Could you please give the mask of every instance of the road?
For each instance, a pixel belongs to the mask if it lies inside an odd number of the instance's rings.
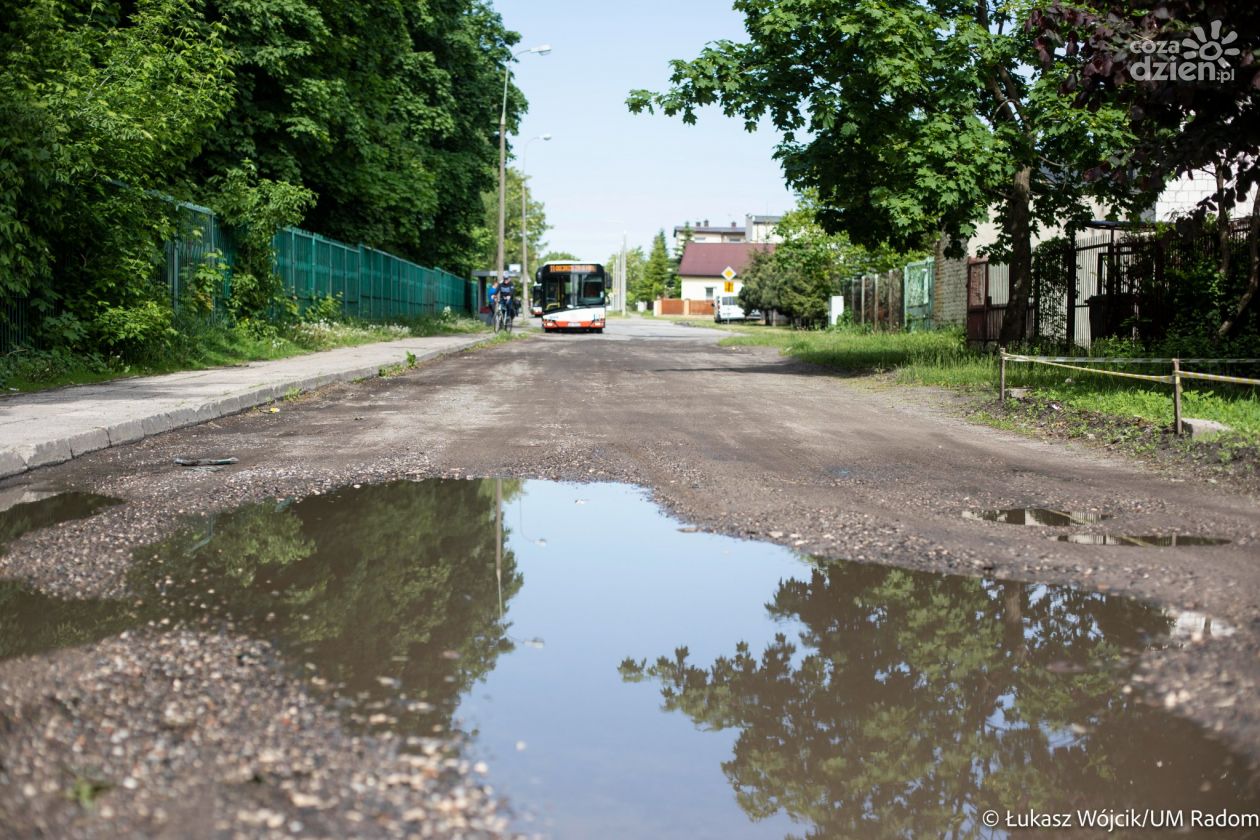
[[[1092,449],[1038,441],[967,423],[950,396],[925,389],[894,389],[837,376],[762,348],[723,348],[719,331],[638,318],[612,321],[604,335],[540,335],[439,361],[399,376],[331,387],[315,395],[155,437],[8,480],[2,488],[75,487],[120,497],[130,502],[91,521],[27,535],[0,560],[0,575],[30,582],[43,592],[80,598],[120,595],[133,549],[162,537],[177,517],[271,497],[304,496],[349,484],[432,476],[506,476],[638,483],[678,517],[703,529],[781,543],[809,554],[943,572],[1082,586],[1205,613],[1237,631],[1185,647],[1146,653],[1141,670],[1149,698],[1222,733],[1228,743],[1250,757],[1260,756],[1260,710],[1255,700],[1260,602],[1260,523],[1256,500],[1229,489],[1163,475]],[[1228,545],[1142,548],[1075,545],[1053,539],[1062,529],[1013,526],[965,518],[964,512],[1009,507],[1101,512],[1114,518],[1080,529],[1089,533],[1210,535],[1231,540]],[[240,463],[221,471],[185,470],[171,464],[179,456],[234,456]],[[39,687],[38,664],[0,667],[0,682]]]

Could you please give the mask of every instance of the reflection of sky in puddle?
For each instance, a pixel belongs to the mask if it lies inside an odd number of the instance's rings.
[[[848,563],[813,563],[780,547],[681,530],[633,487],[502,481],[506,546],[496,575],[495,481],[432,481],[349,488],[294,502],[266,502],[194,522],[166,542],[139,551],[130,583],[148,602],[65,602],[0,582],[0,658],[83,643],[162,617],[194,622],[209,614],[232,619],[243,632],[274,641],[294,669],[337,691],[355,725],[419,738],[450,727],[471,735],[465,750],[490,764],[490,781],[522,816],[519,828],[558,838],[709,838],[969,835],[984,807],[1257,807],[1230,755],[1193,726],[1122,694],[1134,652],[1171,633],[1174,639],[1221,633],[1220,623],[1119,598],[1045,585],[983,581]]]
[[[763,604],[781,580],[807,572],[808,564],[784,549],[701,534],[683,534],[633,487],[529,483],[525,497],[507,507],[505,519],[514,532],[510,543],[527,582],[508,608],[512,636],[544,639],[543,649],[521,649],[500,659],[497,669],[460,704],[461,728],[478,731],[476,751],[489,760],[492,781],[523,810],[533,810],[548,835],[558,837],[783,837],[791,827],[782,817],[754,825],[734,804],[732,790],[720,771],[735,742],[735,732],[699,733],[686,716],[661,714],[659,692],[651,683],[624,684],[616,667],[625,655],[652,656],[686,643],[695,657],[710,660],[729,652],[731,643],[742,640],[760,648],[783,628],[766,616]]]
[[[908,825],[908,836],[933,836],[948,826],[967,835],[981,806],[1007,804],[995,790],[1107,807],[1136,800],[1175,802],[1211,778],[1220,801],[1231,802],[1220,778],[1232,759],[1191,725],[1148,709],[1120,692],[1133,653],[1177,627],[1195,622],[1128,600],[1041,585],[1002,584],[840,563],[823,572],[780,547],[681,532],[633,488],[529,484],[506,516],[525,585],[508,607],[512,635],[545,639],[545,648],[508,653],[459,706],[460,727],[478,732],[473,751],[490,761],[492,779],[549,837],[679,837],[887,836],[891,825]],[[813,820],[830,808],[800,799],[805,791],[847,801],[867,817]],[[607,671],[612,655],[623,652],[646,669],[621,684]],[[891,802],[913,800],[917,789],[946,801],[952,817],[925,803],[902,809]],[[854,780],[890,775],[898,782],[858,786],[866,805],[852,802]],[[742,643],[747,644],[746,677],[727,680]],[[800,688],[802,674],[825,673],[820,695]],[[946,766],[961,759],[968,785],[948,781]],[[765,679],[767,649],[774,649],[781,680]],[[678,647],[687,647],[686,666],[654,659],[672,660]],[[884,737],[881,717],[902,734]],[[1004,770],[1020,755],[1027,766]],[[737,789],[748,808],[735,808]],[[837,759],[849,765],[836,777]]]

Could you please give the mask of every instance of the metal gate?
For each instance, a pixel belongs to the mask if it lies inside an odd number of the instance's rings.
[[[903,296],[905,317],[904,322],[908,331],[933,329],[934,260],[929,259],[907,265],[903,270]]]

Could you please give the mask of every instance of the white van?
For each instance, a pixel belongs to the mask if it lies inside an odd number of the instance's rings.
[[[741,321],[759,318],[761,314],[754,310],[746,313],[740,303],[737,295],[725,295],[714,298],[714,320],[718,323],[727,323],[733,321]]]

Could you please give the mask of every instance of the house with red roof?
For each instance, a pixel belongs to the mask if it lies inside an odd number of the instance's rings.
[[[756,252],[772,252],[776,246],[772,243],[756,242],[702,242],[692,241],[687,243],[678,270],[680,285],[680,297],[685,300],[710,301],[722,294],[737,294],[743,284],[742,277]]]

